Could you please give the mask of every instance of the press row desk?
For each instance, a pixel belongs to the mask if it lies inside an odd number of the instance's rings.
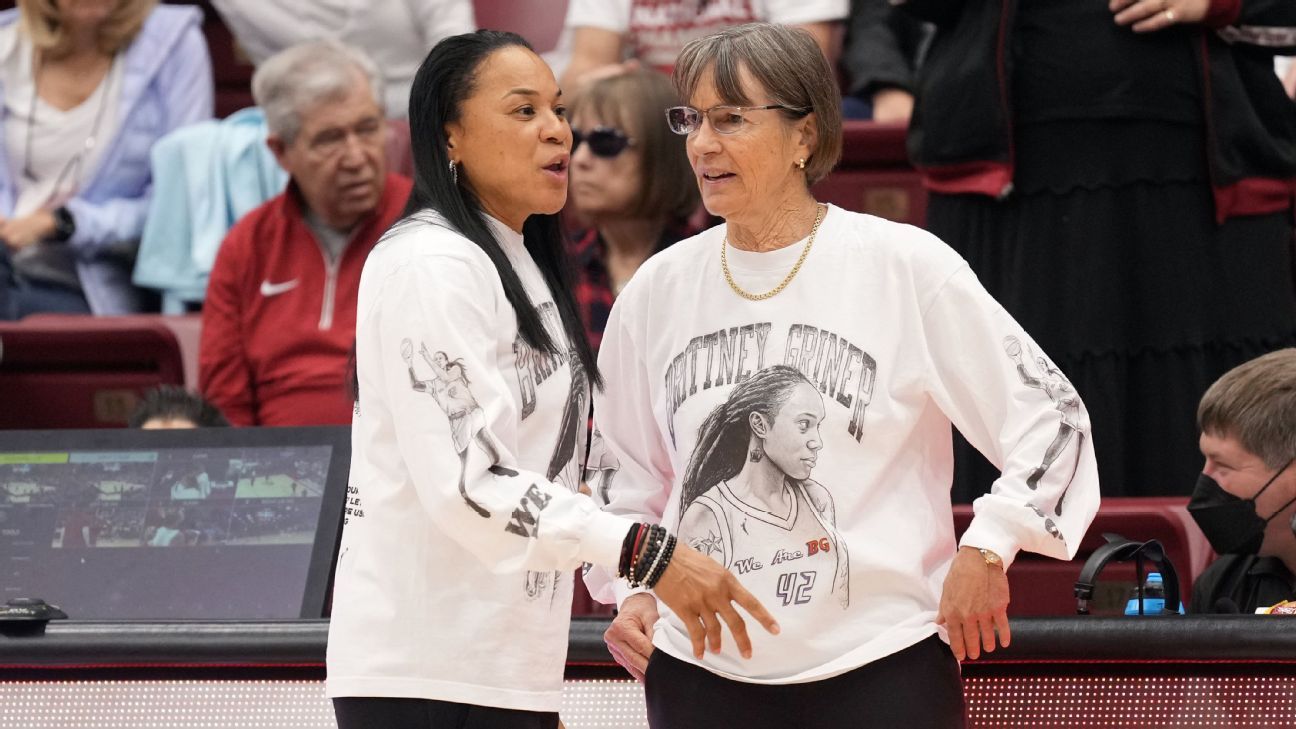
[[[1013,646],[963,666],[971,727],[1296,727],[1296,620],[1279,617],[1188,617],[1154,618],[1019,618],[1012,624]],[[327,621],[235,622],[65,622],[53,622],[42,636],[0,637],[0,728],[43,729],[64,728],[333,727],[331,709],[322,692]],[[607,619],[573,620],[562,717],[569,728],[645,726],[641,690],[613,662],[601,639]]]

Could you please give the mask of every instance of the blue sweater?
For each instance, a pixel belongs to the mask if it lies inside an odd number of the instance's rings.
[[[142,232],[152,190],[149,155],[155,141],[178,127],[212,117],[214,97],[210,57],[200,29],[202,14],[197,7],[162,5],[154,9],[131,44],[122,51],[124,65],[119,104],[119,123],[115,136],[109,140],[96,170],[86,179],[77,195],[66,204],[74,219],[77,230],[69,242],[76,255],[78,276],[92,311],[97,314],[125,314],[141,310],[142,301],[139,290],[131,284],[131,260]],[[0,214],[11,216],[18,194],[8,158],[9,151],[0,144]],[[0,12],[0,28],[18,22],[17,9]],[[0,106],[3,102],[4,87],[0,84]]]

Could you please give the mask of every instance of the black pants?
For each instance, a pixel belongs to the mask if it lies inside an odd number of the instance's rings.
[[[332,699],[339,729],[557,729],[559,714],[505,709],[422,699],[392,698],[347,697]]]
[[[715,729],[722,726],[746,729],[813,729],[960,729],[966,725],[964,701],[958,664],[947,645],[934,635],[918,644],[844,674],[827,679],[806,683],[773,685],[735,682],[656,650],[649,659],[645,687],[649,724],[654,729]]]

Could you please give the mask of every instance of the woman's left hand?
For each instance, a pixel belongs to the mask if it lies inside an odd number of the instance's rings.
[[[1109,10],[1115,14],[1115,22],[1119,25],[1132,25],[1135,32],[1153,32],[1177,25],[1197,23],[1204,19],[1209,9],[1210,0],[1109,0]]]
[[[948,631],[951,649],[959,661],[978,658],[982,650],[988,653],[994,651],[996,646],[996,632],[999,645],[1007,647],[1011,639],[1006,610],[1009,602],[1009,589],[1006,575],[1002,567],[988,564],[977,549],[962,546],[958,551],[944,583],[936,623],[945,626]]]
[[[31,214],[20,218],[0,221],[0,238],[11,250],[18,250],[32,245],[53,235],[56,229],[56,224],[53,214],[46,210],[39,210]]]

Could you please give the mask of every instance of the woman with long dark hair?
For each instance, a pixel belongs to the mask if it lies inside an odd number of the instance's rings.
[[[571,601],[571,571],[583,562],[605,566],[656,592],[666,604],[694,618],[696,651],[720,648],[720,621],[727,623],[741,652],[749,653],[749,641],[733,600],[773,631],[769,616],[723,567],[680,544],[660,526],[640,524],[598,510],[571,478],[555,480],[582,453],[590,387],[602,384],[571,297],[557,214],[566,201],[571,135],[559,89],[548,67],[518,35],[484,31],[448,38],[434,47],[416,74],[409,108],[416,180],[405,214],[369,256],[361,279],[357,312],[352,464],[344,531],[337,566],[328,656],[328,689],[341,727],[556,727]]]

